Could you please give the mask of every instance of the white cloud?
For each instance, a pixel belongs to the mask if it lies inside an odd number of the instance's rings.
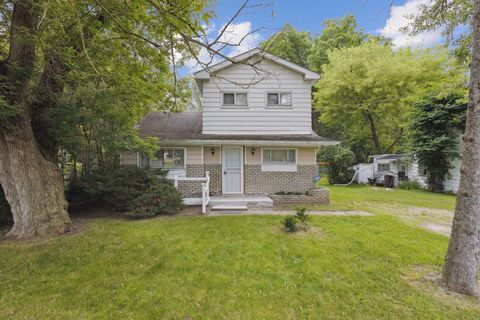
[[[229,56],[233,56],[237,55],[254,48],[258,46],[263,37],[257,32],[253,32],[252,28],[252,24],[250,21],[246,21],[235,24],[235,23],[230,24],[226,29],[221,38],[221,41],[224,42],[229,43],[233,45],[228,53]],[[224,26],[222,26],[221,31]]]
[[[415,36],[411,36],[400,31],[401,28],[406,26],[409,24],[409,20],[408,16],[412,14],[418,13],[419,6],[423,4],[428,4],[431,0],[408,0],[402,5],[396,6],[392,6],[390,10],[390,14],[383,29],[378,30],[380,34],[393,40],[393,44],[398,48],[405,47],[430,47],[439,44],[442,39],[441,30],[423,32]]]
[[[229,56],[235,56],[258,46],[260,42],[263,39],[259,32],[253,32],[252,24],[249,20],[244,22],[234,23],[230,24],[220,38],[221,42],[232,44],[232,45],[225,48],[223,53]],[[212,55],[204,48],[202,48],[199,53],[198,58],[203,63],[217,62],[222,59],[216,56],[212,59]],[[213,42],[215,38],[219,36],[225,25],[215,31],[215,25],[205,27],[209,41]],[[186,60],[185,67],[190,71],[196,71],[201,68],[195,59]],[[220,43],[217,47],[221,47]]]

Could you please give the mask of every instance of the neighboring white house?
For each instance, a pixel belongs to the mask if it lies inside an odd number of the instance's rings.
[[[362,184],[371,183],[381,184],[390,187],[396,187],[401,181],[416,181],[424,187],[427,187],[426,178],[426,170],[420,167],[417,161],[411,155],[405,154],[382,154],[369,156],[369,163],[360,163],[353,166],[353,168],[357,173],[355,177],[355,181]],[[455,193],[458,191],[460,176],[461,159],[455,159],[452,164],[453,167],[445,177],[444,182],[444,188],[445,192],[450,192]]]
[[[254,49],[232,58],[236,63],[225,61],[193,74],[202,94],[203,112],[168,113],[158,112],[150,113],[139,126],[141,137],[159,137],[159,148],[156,159],[143,159],[136,153],[126,153],[121,156],[121,164],[155,168],[168,169],[170,175],[198,178],[204,177],[206,172],[210,173],[210,192],[214,194],[273,194],[279,192],[305,192],[315,186],[313,179],[318,173],[316,162],[316,147],[338,144],[336,141],[318,136],[312,129],[311,87],[321,78],[319,74],[258,49]],[[199,184],[182,181],[179,187],[186,197],[200,194]]]

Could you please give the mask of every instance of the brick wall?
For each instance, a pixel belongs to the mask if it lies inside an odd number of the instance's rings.
[[[186,197],[201,197],[201,183],[203,182],[197,181],[178,181],[178,190]],[[186,177],[203,177],[205,176],[204,172],[203,165],[186,165]]]
[[[205,177],[205,171],[210,171],[210,193],[214,195],[220,195],[222,190],[222,176],[221,165],[215,164],[200,165],[186,164],[186,177]],[[178,181],[178,190],[186,197],[201,197],[201,181]]]
[[[278,192],[298,192],[305,193],[309,190],[314,188],[315,184],[312,180],[313,176],[318,175],[318,170],[316,165],[297,165],[297,172],[261,172],[261,165],[245,165],[245,179],[244,183],[245,189],[245,193],[250,194],[256,194],[261,193],[270,194],[274,194]]]
[[[221,195],[222,191],[222,165],[220,164],[206,164],[204,165],[205,171],[210,171],[210,193],[214,195]]]
[[[286,204],[329,204],[330,202],[329,193],[329,189],[313,189],[309,191],[308,195],[270,195],[275,205]]]

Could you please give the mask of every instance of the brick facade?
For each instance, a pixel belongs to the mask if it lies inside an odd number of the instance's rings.
[[[272,195],[279,192],[296,192],[305,193],[315,187],[312,177],[318,174],[318,170],[315,161],[315,148],[310,147],[298,148],[298,152],[297,157],[298,163],[296,172],[262,172],[261,158],[262,148],[257,146],[257,152],[253,152],[253,147],[245,147],[244,159],[244,194],[263,194]],[[222,182],[223,174],[221,160],[222,150],[220,146],[210,147],[186,147],[186,157],[187,161],[185,171],[186,177],[205,177],[205,171],[210,171],[210,195],[222,195]],[[201,197],[201,181],[178,181],[178,188],[185,197]],[[123,165],[136,164],[137,158],[135,152],[123,155],[121,163]]]
[[[205,171],[210,171],[210,194],[215,195],[220,195],[222,192],[222,176],[221,165],[217,164],[196,165],[186,164],[186,177],[205,177]],[[185,197],[201,197],[201,181],[178,181],[178,188],[182,193]]]
[[[210,193],[213,195],[221,195],[222,193],[222,165],[220,164],[205,164],[204,167],[205,167],[205,171],[209,171],[210,173]]]
[[[280,192],[298,192],[305,193],[315,187],[315,184],[312,179],[314,175],[318,175],[318,169],[316,165],[297,165],[297,172],[262,172],[261,165],[245,165],[244,170],[244,178],[245,194],[257,194],[262,193],[271,195]]]
[[[201,183],[203,182],[197,181],[178,181],[178,190],[182,192],[185,197],[201,197]],[[203,177],[205,176],[204,172],[203,165],[186,165],[186,177]]]

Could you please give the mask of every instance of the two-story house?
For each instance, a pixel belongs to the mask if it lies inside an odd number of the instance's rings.
[[[151,136],[160,138],[160,148],[155,159],[142,159],[138,154],[122,154],[121,163],[144,167],[169,169],[169,176],[203,177],[208,170],[210,174],[210,193],[215,195],[234,194],[273,194],[279,192],[305,192],[314,187],[313,177],[319,174],[316,164],[316,148],[339,143],[319,136],[312,129],[311,89],[321,75],[256,48],[233,58],[236,63],[226,60],[194,74],[203,98],[203,111],[176,113],[153,112],[144,119],[139,127],[141,136]],[[186,197],[200,194],[199,185],[189,181],[181,181],[179,187]],[[250,65],[253,60],[255,68]]]

